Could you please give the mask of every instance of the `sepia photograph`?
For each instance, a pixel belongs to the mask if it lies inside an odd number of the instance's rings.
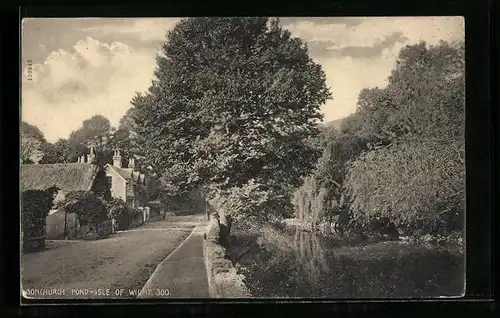
[[[465,22],[462,16],[385,17],[196,17],[162,18],[25,18],[21,21],[20,190],[20,282],[23,299],[303,299],[392,299],[461,297],[465,291]]]

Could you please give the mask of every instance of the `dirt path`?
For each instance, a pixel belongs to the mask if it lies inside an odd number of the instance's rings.
[[[173,216],[164,221],[154,222],[132,230],[119,232],[105,239],[93,241],[48,241],[46,250],[41,252],[23,255],[22,260],[22,271],[23,289],[28,292],[28,297],[39,298],[134,298],[130,291],[140,290],[154,271],[157,265],[181,243],[191,232],[200,219],[205,216],[197,215],[195,216]]]

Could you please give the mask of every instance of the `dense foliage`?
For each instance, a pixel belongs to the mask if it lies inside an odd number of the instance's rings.
[[[32,137],[21,134],[21,160],[22,164],[31,164],[40,162],[43,156],[42,145],[40,141]]]
[[[363,154],[351,166],[347,177],[346,186],[353,199],[351,209],[353,219],[362,225],[366,225],[376,220],[386,220],[409,233],[428,233],[437,234],[460,230],[463,228],[465,178],[464,151],[463,143],[456,142],[443,144],[442,142],[417,140],[410,142],[399,143]]]
[[[464,52],[463,43],[442,43],[431,47],[423,43],[406,47],[401,50],[395,67],[388,79],[388,87],[364,89],[359,95],[357,111],[344,120],[339,133],[326,130],[318,143],[323,149],[323,156],[318,162],[314,173],[306,178],[304,183],[295,194],[295,205],[298,216],[307,220],[316,221],[341,214],[350,226],[356,228],[373,228],[374,223],[385,227],[396,227],[402,231],[414,235],[426,233],[441,234],[463,229],[464,193],[465,189],[464,134],[465,99],[464,72]]]
[[[21,136],[21,164],[29,164],[38,163],[42,160],[43,154],[43,148],[46,143],[45,139],[42,132],[40,131],[38,127],[29,124],[23,121],[20,128]]]
[[[133,99],[134,117],[140,145],[146,162],[160,175],[166,192],[172,195],[179,195],[196,188],[203,187],[214,205],[221,206],[229,202],[228,198],[256,191],[253,184],[259,184],[257,200],[241,198],[248,205],[261,206],[267,192],[272,193],[266,207],[273,207],[277,198],[283,198],[289,193],[290,187],[298,185],[302,175],[312,168],[318,154],[306,141],[309,136],[317,134],[315,120],[320,119],[319,108],[330,96],[325,83],[325,75],[320,66],[312,61],[305,45],[300,39],[291,37],[290,32],[282,29],[278,21],[265,18],[193,18],[180,21],[168,34],[168,39],[157,59],[158,66],[153,83],[148,92]],[[220,209],[231,215],[242,212],[240,203]],[[270,213],[270,209],[261,209],[258,214],[264,216]]]
[[[118,128],[112,127],[109,120],[101,115],[96,115],[82,122],[82,126],[71,133],[68,139],[60,139],[53,143],[46,141],[41,131],[35,126],[22,122],[21,129],[22,136],[21,155],[22,164],[33,163],[48,164],[77,162],[78,157],[82,155],[88,155],[90,151],[90,147],[93,146],[95,156],[92,163],[102,166],[107,163],[112,163],[113,150],[120,149],[122,157],[122,164],[126,164],[128,160],[135,150],[133,140],[134,134],[133,130],[135,126],[132,122],[132,108],[123,117]],[[139,160],[136,163],[136,170],[143,170]]]
[[[305,178],[304,182],[300,188],[295,191],[293,198],[293,203],[297,212],[296,215],[299,219],[306,221],[313,222],[323,219],[333,219],[346,212],[346,201],[343,184],[346,172],[348,162],[354,158],[367,148],[367,141],[361,137],[346,135],[336,134],[335,137],[328,141],[324,147],[323,155],[319,159],[313,173]],[[327,132],[331,137],[331,132]]]
[[[164,208],[167,212],[176,214],[177,215],[186,215],[204,212],[208,209],[208,206],[204,196],[198,189],[194,189],[188,193],[181,195],[172,196],[170,195],[164,196],[160,196],[162,204]]]
[[[54,143],[48,143],[50,142],[45,143],[42,149],[43,153],[43,157],[39,163],[42,164],[67,163],[76,161],[76,153],[73,152],[71,145],[67,139],[60,139]]]
[[[80,191],[74,191],[67,194],[61,205],[66,212],[76,213],[79,221],[81,225],[93,224],[97,224],[108,219],[108,213],[105,201],[92,192]]]
[[[42,236],[45,235],[43,232],[47,216],[53,204],[53,201],[57,192],[57,187],[52,187],[45,190],[29,190],[23,191],[21,196],[22,202],[21,208],[22,208],[21,220],[23,234],[25,239],[32,237]]]
[[[116,228],[119,230],[124,230],[128,228],[132,220],[132,213],[126,203],[122,199],[114,198],[106,203],[106,207],[108,210],[108,219],[114,219],[116,223]]]

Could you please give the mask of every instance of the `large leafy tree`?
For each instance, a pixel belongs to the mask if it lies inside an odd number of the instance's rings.
[[[38,163],[40,162],[43,156],[44,152],[44,145],[47,143],[43,134],[38,127],[34,126],[23,121],[22,120],[20,129],[21,131],[21,161],[23,164]]]
[[[96,160],[93,162],[101,165],[110,162],[112,158],[113,149],[118,148],[122,150],[122,155],[125,162],[128,160],[129,154],[134,152],[135,148],[133,147],[134,125],[132,118],[132,108],[124,116],[120,122],[118,129],[114,129],[111,125],[109,120],[101,115],[95,115],[83,122],[81,127],[71,133],[68,139],[60,139],[54,143],[47,142],[44,137],[43,133],[35,126],[22,122],[21,128],[22,138],[22,159],[23,163],[33,163],[48,164],[76,162],[78,156],[89,153],[89,146],[94,145],[96,152]]]
[[[168,193],[175,195],[202,186],[211,198],[219,198],[218,202],[229,202],[223,198],[258,190],[267,195],[253,196],[277,206],[287,189],[300,183],[300,176],[313,165],[318,154],[304,139],[317,133],[316,121],[322,118],[318,108],[330,97],[322,68],[309,57],[307,47],[300,39],[291,37],[290,32],[281,28],[279,21],[266,18],[193,18],[180,21],[170,32],[157,60],[158,65],[152,85],[146,94],[138,94],[133,100],[138,137],[145,159],[162,177],[162,183]],[[262,215],[266,214],[261,202],[256,202]],[[224,214],[224,204],[218,207],[219,214]],[[232,206],[238,206],[232,197]],[[252,205],[245,201],[247,207]]]
[[[371,123],[370,127],[379,140],[385,142],[387,146],[377,148],[359,158],[351,165],[346,181],[346,187],[352,199],[352,215],[354,220],[362,224],[383,219],[413,233],[427,232],[438,233],[460,229],[462,223],[464,203],[463,197],[465,184],[464,106],[465,98],[464,65],[464,52],[463,43],[448,44],[443,42],[435,46],[428,46],[424,43],[406,47],[401,50],[397,64],[390,77],[388,86],[375,94],[365,92],[359,112],[365,123]],[[366,131],[364,127],[360,127],[354,131]]]
[[[29,124],[23,121],[22,120],[21,127],[21,134],[27,137],[31,137],[37,140],[42,144],[46,142],[44,135],[40,130],[39,128],[34,125]]]
[[[130,107],[121,119],[119,125],[118,129],[120,129],[125,130],[129,132],[133,135],[134,134],[136,130],[135,115],[135,107]]]
[[[346,134],[332,134],[326,131],[326,145],[323,145],[323,153],[317,162],[313,173],[305,178],[304,182],[294,193],[293,201],[297,218],[310,222],[314,222],[324,220],[331,220],[340,216],[345,217],[346,210],[345,208],[346,198],[344,195],[344,182],[348,163],[362,153],[367,148],[367,140],[360,137]]]
[[[74,162],[76,161],[76,153],[73,152],[70,144],[67,139],[58,139],[54,144],[50,143],[46,143],[43,148],[43,156],[40,162],[42,164],[67,163]]]
[[[423,43],[406,47],[401,50],[395,68],[388,79],[388,85],[384,88],[367,88],[360,91],[356,112],[343,120],[339,134],[325,132],[322,142],[323,155],[318,162],[314,174],[307,177],[303,185],[296,191],[294,200],[297,216],[311,221],[349,214],[352,226],[394,225],[413,234],[425,232],[441,233],[460,228],[463,215],[464,168],[464,52],[462,43],[450,44],[444,42],[431,47]]]
[[[22,134],[21,137],[21,160],[22,164],[26,164],[39,163],[43,155],[41,142],[33,137]]]
[[[112,157],[111,141],[113,136],[113,130],[109,120],[105,117],[101,115],[95,115],[90,118],[83,121],[82,126],[78,129],[70,134],[68,141],[71,147],[73,153],[77,156],[84,154],[89,154],[90,146],[94,146],[96,153],[96,155],[94,163],[101,165],[110,162]]]
[[[435,46],[428,46],[424,41],[416,45],[407,46],[401,50],[395,67],[388,79],[388,85],[385,89],[375,88],[362,90],[359,96],[357,112],[342,122],[342,131],[388,142],[402,138],[429,138],[445,140],[462,138],[464,121],[464,96],[465,92],[464,73],[464,50],[463,43],[450,43],[443,42]]]
[[[137,147],[135,138],[136,134],[136,125],[134,119],[134,114],[135,108],[130,108],[124,115],[121,119],[117,128],[113,130],[111,136],[108,140],[108,149],[121,149],[123,159],[126,163],[133,153],[134,159],[139,159],[136,163],[136,169],[141,171],[145,168],[141,165],[142,157]]]
[[[111,132],[111,125],[108,119],[101,115],[95,115],[90,118],[84,121],[83,122],[82,127],[71,133],[68,140],[74,152],[79,155],[84,154],[88,152],[88,147],[91,142],[98,147],[100,147],[106,144]]]

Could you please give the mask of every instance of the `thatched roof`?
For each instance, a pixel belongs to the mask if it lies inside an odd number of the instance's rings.
[[[21,170],[21,185],[23,190],[42,190],[55,185],[60,188],[62,192],[67,193],[71,191],[89,191],[91,188],[98,169],[95,165],[84,163],[69,163],[67,164],[30,164],[22,165]]]

